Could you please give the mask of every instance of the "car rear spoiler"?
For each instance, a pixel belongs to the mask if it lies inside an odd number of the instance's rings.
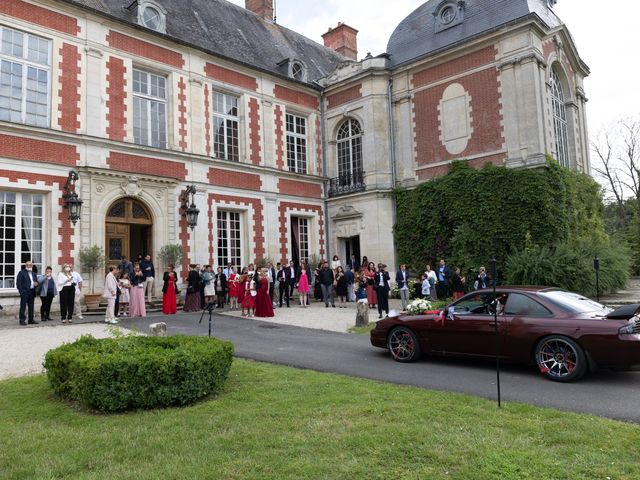
[[[605,316],[605,318],[612,319],[630,319],[639,312],[640,308],[640,304],[634,304],[624,305],[616,309]]]

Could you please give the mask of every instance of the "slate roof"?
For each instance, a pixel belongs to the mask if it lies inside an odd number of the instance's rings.
[[[387,46],[387,53],[390,57],[390,66],[393,68],[470,39],[479,35],[512,23],[524,20],[536,15],[547,27],[552,28],[562,25],[561,21],[548,6],[546,0],[466,0],[465,4],[464,19],[462,23],[436,33],[436,18],[433,14],[443,2],[442,0],[430,0],[419,7],[404,19],[397,27],[391,36]]]
[[[301,60],[307,67],[307,83],[318,88],[313,82],[331,73],[338,64],[347,60],[344,56],[289,29],[265,20],[252,12],[224,0],[153,0],[167,11],[166,22],[166,37],[174,41],[185,43],[218,56],[264,71],[288,78],[286,65],[278,65],[287,58]],[[134,0],[62,0],[68,3],[129,23],[138,28],[153,32],[139,25],[137,21],[137,8],[126,9]]]

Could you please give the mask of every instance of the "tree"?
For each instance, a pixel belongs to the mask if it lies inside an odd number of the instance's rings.
[[[181,245],[177,244],[169,244],[162,247],[160,251],[158,256],[165,266],[171,264],[175,267],[178,263],[182,257],[182,250]]]
[[[640,118],[631,117],[622,119],[598,133],[591,143],[591,149],[597,160],[593,167],[596,176],[604,182],[606,191],[613,196],[612,200],[617,204],[617,220],[614,225],[619,228],[624,228],[628,226],[627,204],[626,199],[631,198],[636,204],[636,212],[640,204]]]
[[[91,293],[95,295],[95,271],[105,265],[106,259],[104,251],[101,247],[95,245],[81,248],[79,252],[79,258],[83,269],[88,270],[91,274],[92,283],[91,286]]]

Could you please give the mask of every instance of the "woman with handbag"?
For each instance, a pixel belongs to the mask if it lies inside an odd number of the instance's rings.
[[[179,292],[177,285],[177,275],[174,269],[174,265],[170,263],[167,269],[163,276],[163,286],[162,290],[163,294],[163,308],[162,310],[164,314],[177,314],[177,295]]]
[[[187,288],[183,312],[196,312],[201,309],[200,288],[200,275],[196,268],[196,264],[190,264],[190,270],[187,277]]]

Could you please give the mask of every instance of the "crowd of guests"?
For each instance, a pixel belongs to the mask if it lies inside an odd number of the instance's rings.
[[[27,261],[24,268],[18,274],[16,278],[16,287],[20,295],[19,320],[20,325],[39,324],[35,319],[35,298],[39,297],[41,301],[40,312],[40,322],[54,321],[51,317],[51,309],[54,298],[58,296],[60,303],[61,321],[65,324],[73,322],[74,311],[77,318],[82,319],[82,313],[80,308],[81,292],[83,280],[80,274],[73,270],[73,264],[64,264],[58,273],[54,275],[52,267],[47,266],[43,274],[38,275],[37,270],[32,261]]]
[[[344,308],[348,302],[366,302],[371,309],[377,308],[380,318],[389,312],[390,277],[385,264],[372,262],[365,256],[360,260],[352,255],[344,266],[337,255],[331,261],[321,260],[313,270],[304,259],[299,262],[269,263],[263,268],[256,268],[253,264],[237,269],[231,264],[215,269],[210,265],[191,264],[186,279],[186,288],[183,311],[194,312],[207,308],[241,310],[241,315],[248,317],[274,317],[274,308],[290,307],[295,289],[298,294],[298,305],[305,309],[313,299],[323,302],[327,308]],[[67,263],[55,276],[51,267],[46,267],[45,272],[39,276],[32,262],[28,261],[15,280],[21,297],[19,315],[20,325],[39,323],[34,319],[34,298],[41,297],[40,321],[51,321],[50,313],[54,297],[59,296],[62,323],[72,323],[74,313],[81,319],[80,301],[83,278]],[[155,268],[150,256],[146,255],[134,263],[123,257],[118,265],[109,267],[104,283],[103,296],[107,302],[105,322],[115,324],[119,316],[146,317],[145,297],[151,303],[154,288]],[[461,297],[467,288],[467,283],[459,268],[451,269],[442,258],[434,271],[429,264],[417,280],[415,295],[432,300]],[[171,263],[163,274],[162,299],[163,314],[176,314],[180,291],[178,276]],[[411,275],[404,264],[397,270],[395,278],[403,309],[409,304]],[[481,267],[472,285],[473,290],[491,286],[491,278],[487,275],[485,267]]]

